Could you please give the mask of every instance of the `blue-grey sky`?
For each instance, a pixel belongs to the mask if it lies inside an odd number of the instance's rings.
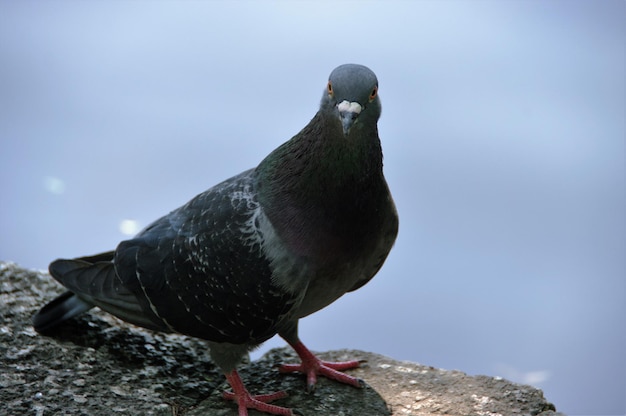
[[[53,258],[86,255],[113,248],[122,239],[216,183],[258,163],[267,153],[303,128],[316,111],[329,72],[338,65],[349,62],[365,64],[378,74],[383,111],[379,126],[385,157],[385,171],[401,217],[400,236],[384,268],[370,284],[301,322],[301,336],[311,349],[358,348],[438,367],[504,377],[540,387],[559,410],[572,414],[626,414],[626,336],[625,31],[625,1],[423,1],[387,2],[18,1],[0,0],[0,258],[43,269]],[[259,351],[284,343],[274,338]]]

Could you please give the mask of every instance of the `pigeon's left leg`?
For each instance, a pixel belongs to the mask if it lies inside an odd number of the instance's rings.
[[[238,416],[248,416],[248,409],[253,409],[274,415],[287,416],[293,416],[291,409],[269,404],[266,402],[286,397],[287,393],[283,391],[264,395],[251,395],[245,387],[241,379],[236,370],[226,374],[226,377],[234,392],[223,392],[223,397],[228,400],[232,400],[236,402],[238,406]]]
[[[317,376],[321,375],[334,380],[357,387],[364,387],[364,383],[361,379],[339,372],[343,370],[355,368],[359,366],[360,362],[355,360],[340,362],[334,362],[322,361],[311,352],[299,339],[297,335],[297,325],[296,328],[284,333],[279,333],[294,349],[301,359],[301,364],[284,364],[279,367],[279,372],[283,373],[292,372],[301,372],[307,375],[307,390],[310,392],[314,390],[317,380]]]

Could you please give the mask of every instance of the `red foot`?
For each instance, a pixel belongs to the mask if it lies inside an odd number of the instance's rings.
[[[228,400],[234,400],[238,405],[238,412],[239,416],[248,416],[248,409],[253,409],[275,415],[286,416],[293,416],[291,409],[269,404],[266,402],[286,397],[288,393],[281,391],[269,394],[252,396],[247,390],[237,372],[234,369],[231,373],[226,375],[226,377],[234,392],[223,391],[223,397]]]
[[[359,379],[340,372],[342,370],[355,368],[360,365],[360,361],[331,362],[323,361],[318,358],[306,348],[299,340],[297,343],[292,344],[292,346],[302,360],[301,364],[282,364],[278,370],[282,373],[298,371],[307,374],[307,391],[313,391],[317,381],[317,376],[321,375],[334,380],[357,387],[364,387],[363,381]]]

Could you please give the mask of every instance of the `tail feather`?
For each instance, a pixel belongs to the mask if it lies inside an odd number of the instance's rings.
[[[33,318],[33,327],[39,332],[45,332],[60,324],[64,321],[80,314],[96,306],[128,322],[151,329],[164,330],[161,322],[155,321],[153,316],[145,313],[138,298],[124,286],[116,274],[113,260],[114,252],[109,252],[98,255],[69,260],[57,260],[51,263],[49,267],[50,274],[69,290],[42,308]]]
[[[40,333],[46,333],[63,322],[71,318],[81,314],[95,306],[77,297],[72,291],[67,291],[46,305],[38,312],[33,317],[32,321],[34,329]]]

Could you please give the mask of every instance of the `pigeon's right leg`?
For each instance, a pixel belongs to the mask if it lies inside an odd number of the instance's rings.
[[[264,395],[252,395],[248,392],[236,370],[234,370],[225,375],[234,392],[223,391],[223,397],[228,400],[232,400],[236,402],[238,406],[239,416],[248,416],[248,409],[253,409],[274,415],[289,416],[294,415],[291,409],[269,404],[266,402],[286,397],[288,393],[281,391]]]

